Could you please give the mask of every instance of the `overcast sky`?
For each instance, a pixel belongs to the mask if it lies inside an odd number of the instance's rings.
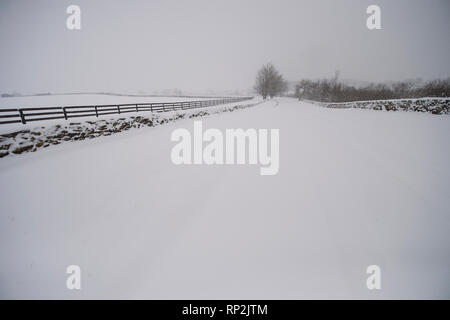
[[[143,90],[148,91],[176,88],[189,92],[205,92],[209,90],[251,89],[257,69],[266,62],[272,62],[288,80],[331,76],[335,70],[340,70],[342,78],[370,81],[396,80],[419,77],[426,79],[450,77],[449,53],[450,7],[449,0],[271,0],[221,0],[185,0],[181,1],[155,0],[140,1],[98,0],[50,0],[44,1],[0,0],[0,92],[18,91],[24,93],[38,92],[109,91]],[[369,31],[366,27],[366,7],[371,4],[378,4],[381,8],[382,30]],[[69,31],[66,27],[66,9],[71,3],[81,6],[82,30]]]

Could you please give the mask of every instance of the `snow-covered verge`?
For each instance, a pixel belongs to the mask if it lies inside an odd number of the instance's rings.
[[[140,128],[144,126],[150,127],[186,118],[193,118],[226,112],[230,112],[254,106],[262,102],[255,99],[251,103],[229,104],[207,108],[192,109],[183,111],[170,112],[164,113],[142,113],[138,116],[118,117],[118,116],[107,119],[97,119],[93,117],[89,117],[91,121],[75,122],[58,120],[58,124],[48,125],[44,121],[42,126],[28,128],[6,133],[0,133],[0,158],[17,154],[21,154],[27,152],[32,152],[68,141],[81,141],[87,139],[97,138],[101,136],[108,136],[135,128]],[[16,124],[13,128],[21,128],[22,124]]]
[[[329,108],[335,108],[339,109],[344,108],[371,109],[370,110],[400,111],[422,112],[426,112],[439,115],[440,114],[450,114],[450,98],[424,98],[420,99],[405,99],[385,100],[363,101],[339,103],[331,103],[307,101],[308,102],[320,105]]]
[[[280,128],[280,172],[274,176],[260,176],[258,167],[249,165],[175,165],[170,161],[172,131],[181,128],[192,129],[194,119],[189,118],[154,127],[147,127],[76,143],[65,143],[30,154],[5,158],[0,161],[0,298],[51,298],[236,299],[265,299],[352,298],[367,299],[450,298],[450,143],[450,117],[408,112],[363,112],[353,109],[337,110],[317,107],[291,99],[279,99],[279,105],[269,101],[256,107],[202,118],[204,129],[251,128]],[[68,290],[66,269],[70,264],[81,267],[81,290]],[[381,290],[367,290],[368,265],[378,265],[381,269]]]

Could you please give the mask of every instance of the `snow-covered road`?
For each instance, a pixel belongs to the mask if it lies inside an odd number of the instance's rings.
[[[0,159],[0,298],[147,298],[198,299],[405,298],[450,298],[450,117],[427,114],[347,109],[343,110],[327,109],[290,99],[277,99],[249,109],[202,118],[204,128],[280,128],[280,171],[276,176],[260,176],[258,166],[175,166],[170,159],[172,131],[177,128],[192,128],[193,119],[183,120],[157,127],[133,130],[112,136],[54,146],[38,152]],[[382,274],[382,290],[369,291],[366,287],[366,267],[373,264],[380,265]],[[67,265],[80,265],[82,272],[82,290],[66,290]]]

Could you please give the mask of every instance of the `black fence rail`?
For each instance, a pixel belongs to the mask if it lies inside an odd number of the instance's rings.
[[[46,107],[23,108],[13,109],[0,109],[0,125],[5,124],[20,123],[25,124],[28,122],[35,121],[59,119],[65,119],[94,116],[98,117],[104,115],[149,111],[154,112],[164,112],[209,107],[224,104],[240,102],[252,99],[254,97],[238,97],[234,98],[228,98],[208,100],[173,102],[155,103],[143,103],[121,104],[100,105],[78,106]]]

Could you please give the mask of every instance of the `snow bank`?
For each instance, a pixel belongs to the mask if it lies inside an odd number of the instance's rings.
[[[420,99],[406,99],[384,100],[363,101],[339,103],[332,103],[308,101],[308,102],[320,105],[329,108],[343,109],[348,108],[367,109],[374,110],[397,111],[426,112],[439,115],[440,114],[450,114],[450,98],[424,98]]]

